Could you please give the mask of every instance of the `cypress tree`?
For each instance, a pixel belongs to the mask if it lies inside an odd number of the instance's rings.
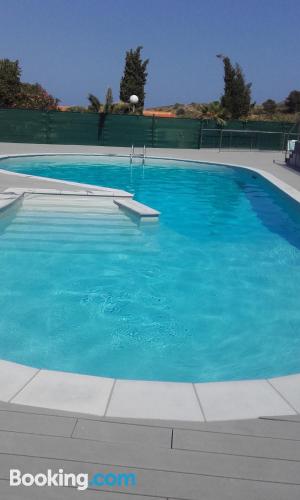
[[[141,113],[144,107],[145,93],[144,89],[148,75],[146,70],[150,59],[142,60],[141,55],[142,46],[138,46],[135,50],[132,49],[126,52],[125,64],[124,73],[120,83],[120,100],[124,102],[128,103],[130,96],[134,94],[138,96],[139,101],[137,108]]]
[[[21,87],[20,79],[21,73],[18,60],[14,61],[7,59],[0,59],[0,107],[5,108],[15,107],[18,100]]]
[[[232,118],[237,119],[243,116],[247,116],[250,112],[251,100],[251,83],[246,84],[244,76],[241,68],[237,63],[235,70],[235,76],[233,90],[232,114]]]
[[[229,57],[217,56],[223,58],[224,70],[224,94],[221,99],[221,104],[224,109],[231,114],[233,106],[234,81],[235,77],[235,72],[234,68],[231,63]]]
[[[241,67],[237,63],[234,68],[228,56],[218,55],[223,60],[224,68],[224,94],[221,99],[221,104],[227,112],[230,117],[234,119],[238,119],[249,114],[251,105],[251,83],[246,83]]]

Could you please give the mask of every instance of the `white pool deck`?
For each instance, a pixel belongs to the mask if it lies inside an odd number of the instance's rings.
[[[51,409],[85,413],[101,417],[151,419],[198,422],[252,418],[266,416],[295,415],[300,414],[300,374],[268,379],[231,382],[197,383],[180,383],[119,380],[38,369],[0,360],[0,401]],[[278,152],[195,150],[185,150],[149,149],[146,155],[161,158],[170,158],[217,163],[246,167],[262,175],[300,203],[300,175],[286,167],[282,153]],[[0,206],[18,200],[20,196],[36,193],[47,196],[51,194],[63,196],[71,195],[93,197],[104,196],[112,202],[119,200],[126,204],[130,203],[130,194],[123,191],[73,183],[64,182],[5,172],[0,170]],[[0,143],[0,156],[36,154],[129,154],[129,148],[117,148],[20,144],[8,144]]]

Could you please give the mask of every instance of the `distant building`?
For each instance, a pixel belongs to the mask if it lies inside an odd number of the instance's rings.
[[[69,105],[58,105],[57,108],[61,111],[68,111],[68,109],[73,107],[75,106]]]
[[[150,109],[148,109],[143,111],[143,115],[146,116],[152,116],[166,118],[176,118],[176,116],[174,113],[166,111],[161,111]]]
[[[152,109],[148,109],[143,111],[143,115],[146,116],[152,116],[164,118],[176,118],[176,114],[173,113],[168,111],[160,111]],[[64,112],[70,110],[68,109],[73,108],[76,106],[72,105],[58,105],[57,107],[60,111]]]

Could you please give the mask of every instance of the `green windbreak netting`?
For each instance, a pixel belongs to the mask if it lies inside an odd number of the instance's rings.
[[[199,131],[201,124],[198,120],[184,119],[178,119],[156,118],[152,121],[154,122],[153,133],[153,147],[170,148],[198,148]]]
[[[152,118],[148,117],[131,115],[118,115],[108,114],[103,116],[102,120],[99,125],[100,130],[99,139],[100,144],[108,146],[129,146],[134,145],[140,147],[145,145],[149,147],[152,146]]]
[[[56,144],[71,144],[117,146],[131,147],[132,144],[137,147],[176,148],[234,148],[278,150],[285,148],[288,139],[297,139],[299,132],[294,124],[283,122],[259,121],[245,121],[231,120],[221,127],[215,120],[202,120],[179,118],[164,118],[139,116],[90,113],[79,113],[52,111],[48,112],[27,110],[7,109],[0,109],[0,142],[14,142]]]
[[[267,132],[254,131],[248,130],[244,132],[241,130],[228,130],[224,129],[222,132],[221,144],[221,149],[248,149],[277,150],[281,150],[283,142],[283,137],[281,133],[271,134]]]
[[[57,144],[72,144],[93,145],[98,144],[98,131],[99,115],[95,113],[83,113],[61,112],[48,112],[48,143]]]
[[[48,143],[47,132],[47,128],[48,118],[46,113],[38,111],[24,110],[4,110],[0,109],[0,141],[5,142],[17,142],[40,143]]]

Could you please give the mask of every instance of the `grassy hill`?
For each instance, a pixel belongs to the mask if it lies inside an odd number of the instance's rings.
[[[189,104],[177,103],[169,105],[165,105],[151,108],[151,110],[158,111],[170,112],[180,118],[192,118],[196,119],[205,118],[217,119],[219,117],[226,120],[224,113],[218,101],[206,104],[207,103],[197,103],[193,102]],[[251,114],[243,118],[244,120],[273,121],[281,121],[294,123],[298,121],[300,118],[299,114],[292,114],[285,111],[284,103],[278,103],[276,112],[271,114],[266,112],[265,111],[262,105],[254,105],[252,109]]]

